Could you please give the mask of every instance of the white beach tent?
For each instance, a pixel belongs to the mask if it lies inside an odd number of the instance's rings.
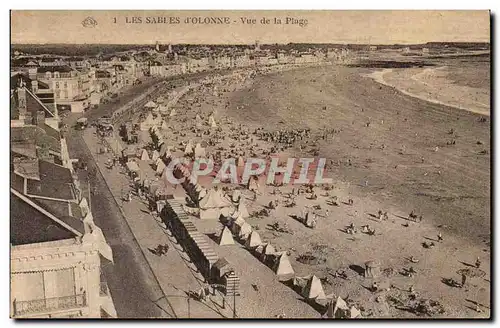
[[[219,238],[219,240],[218,244],[221,245],[234,245],[234,240],[232,235],[231,232],[227,226],[226,225],[223,229]]]
[[[286,252],[283,252],[278,258],[274,266],[274,271],[278,277],[282,277],[294,275],[294,271],[292,267]]]
[[[254,229],[250,234],[245,243],[245,247],[248,249],[252,249],[262,244],[262,242],[259,234]]]
[[[149,161],[150,159],[150,158],[146,149],[142,149],[141,156],[141,160],[145,161]]]
[[[246,222],[244,222],[239,231],[238,235],[241,240],[245,240],[249,237],[252,232],[252,227]]]
[[[205,158],[206,156],[206,150],[205,148],[201,146],[201,143],[197,143],[195,147],[194,152],[195,158]]]
[[[242,200],[239,201],[236,212],[233,215],[233,217],[241,217],[244,219],[248,218],[250,216],[249,214],[246,206]]]
[[[322,284],[320,280],[317,276],[313,275],[309,278],[309,279],[305,288],[303,292],[303,296],[308,299],[315,299],[322,300],[326,299],[326,297]]]
[[[144,107],[149,108],[153,108],[157,107],[157,105],[154,101],[151,101],[147,102],[144,106]]]

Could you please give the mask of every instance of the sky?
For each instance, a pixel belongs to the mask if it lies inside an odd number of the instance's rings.
[[[490,12],[485,10],[477,11],[374,11],[228,11],[74,11],[11,11],[11,43],[71,43],[75,44],[92,43],[119,44],[153,44],[158,41],[162,44],[174,43],[220,44],[250,44],[256,41],[263,43],[349,43],[372,44],[413,44],[431,42],[490,42]],[[202,20],[208,17],[223,19],[227,17],[228,24],[193,24],[191,19],[198,18]],[[91,17],[98,23],[93,27],[84,27],[82,23],[87,17]],[[178,24],[150,23],[154,17],[157,22],[159,17],[167,20],[171,18]],[[141,18],[139,22],[132,23],[133,17]],[[281,24],[275,24],[275,18],[281,20]],[[285,24],[288,17],[290,24]]]

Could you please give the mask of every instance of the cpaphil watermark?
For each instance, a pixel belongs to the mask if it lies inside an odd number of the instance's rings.
[[[211,179],[213,184],[225,183],[240,184],[247,184],[253,179],[263,179],[268,185],[303,184],[331,184],[333,179],[325,177],[326,165],[326,158],[288,158],[285,160],[278,158],[272,158],[269,160],[258,158],[247,158],[247,160],[231,158],[226,159],[216,164],[212,159],[200,158],[191,161],[184,158],[172,158],[165,169],[163,177],[171,184],[183,184],[188,177],[190,183],[197,183],[200,178]]]

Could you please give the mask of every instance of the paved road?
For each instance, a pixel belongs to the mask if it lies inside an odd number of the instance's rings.
[[[85,160],[88,164],[88,173],[83,170],[79,171],[79,179],[82,185],[82,189],[88,196],[88,190],[86,181],[90,180],[91,188],[96,190],[90,199],[95,222],[102,230],[113,251],[114,264],[103,261],[102,269],[105,275],[116,309],[119,318],[127,318],[175,317],[173,310],[168,307],[161,309],[156,302],[165,297],[135,238],[105,182],[94,163],[91,153],[79,133],[75,132],[67,139],[68,146],[71,156]],[[164,298],[162,302],[157,302],[165,307]]]
[[[82,189],[88,196],[87,180],[96,191],[91,198],[91,205],[96,223],[102,230],[113,251],[115,264],[103,262],[102,269],[106,278],[114,302],[118,317],[123,318],[135,318],[176,317],[175,313],[166,300],[157,280],[145,258],[136,240],[107,185],[96,166],[90,151],[82,138],[81,132],[70,128],[66,134],[66,140],[71,158],[78,158],[88,163],[88,173],[80,170],[78,174]],[[102,105],[98,109],[87,112],[85,116],[95,118],[111,113],[127,101],[131,101],[154,84],[162,81],[159,79],[154,79],[127,89],[120,102]],[[80,115],[71,115],[64,120],[71,127]]]

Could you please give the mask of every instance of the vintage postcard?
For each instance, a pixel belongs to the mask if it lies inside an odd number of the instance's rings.
[[[10,103],[10,317],[18,319],[45,318],[79,318],[354,319],[491,319],[491,142],[490,11],[15,11],[11,12]]]

